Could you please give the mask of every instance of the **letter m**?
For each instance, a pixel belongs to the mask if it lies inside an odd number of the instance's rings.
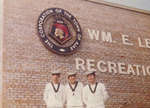
[[[101,34],[102,41],[107,42],[112,42],[112,37],[110,32],[106,32],[102,31]]]

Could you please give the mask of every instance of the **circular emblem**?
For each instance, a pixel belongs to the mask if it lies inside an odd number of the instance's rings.
[[[67,54],[71,54],[76,51],[76,49],[80,46],[81,38],[82,40],[82,35],[81,28],[78,22],[74,16],[67,11],[63,9],[57,8],[50,8],[41,13],[41,14],[38,20],[38,33],[40,38],[42,42],[46,47],[47,48],[52,51],[58,54],[63,54],[63,55]]]

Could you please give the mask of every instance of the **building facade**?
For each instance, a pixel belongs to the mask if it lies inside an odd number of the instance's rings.
[[[99,3],[91,2],[84,0],[19,0],[5,0],[4,4],[3,41],[3,58],[2,65],[3,63],[2,84],[3,84],[2,91],[2,108],[45,108],[46,106],[43,100],[44,85],[50,81],[51,72],[58,69],[62,72],[61,80],[64,85],[67,80],[67,72],[74,71],[78,72],[79,80],[85,85],[87,82],[85,72],[89,70],[96,70],[98,75],[97,81],[104,83],[108,92],[110,97],[106,103],[106,108],[150,108],[150,34],[150,14],[147,14],[126,9],[119,8]],[[78,21],[81,27],[82,33],[82,38],[80,47],[73,54],[67,55],[60,55],[48,50],[42,43],[40,40],[37,28],[38,19],[41,13],[48,8],[60,8],[65,10],[72,14]]]

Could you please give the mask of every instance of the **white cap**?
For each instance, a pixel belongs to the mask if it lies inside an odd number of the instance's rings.
[[[78,73],[74,72],[70,72],[69,71],[68,76],[75,75]]]
[[[51,72],[52,76],[54,74],[60,74],[60,71],[58,70],[53,71]]]
[[[87,74],[86,75],[92,74],[97,72],[95,71],[89,71],[85,73]]]

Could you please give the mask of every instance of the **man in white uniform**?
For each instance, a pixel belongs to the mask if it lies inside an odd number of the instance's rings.
[[[60,73],[59,71],[56,71],[52,72],[52,79],[51,77],[52,81],[50,83],[46,84],[44,92],[44,100],[47,106],[47,108],[62,108],[64,107],[65,99],[64,91],[64,87],[61,83],[60,85]]]
[[[86,108],[105,108],[105,103],[108,98],[109,97],[104,85],[104,84],[96,82],[96,75],[94,71],[90,71],[92,72],[87,72],[88,85],[86,85],[83,89],[83,100],[86,105]]]
[[[68,73],[68,82],[65,87],[66,100],[66,104],[67,108],[83,108],[83,104],[82,95],[83,87],[82,83],[77,81],[76,74],[78,74],[74,72],[72,73]]]

